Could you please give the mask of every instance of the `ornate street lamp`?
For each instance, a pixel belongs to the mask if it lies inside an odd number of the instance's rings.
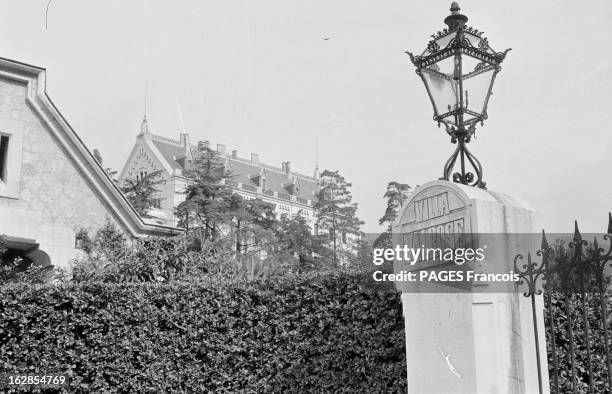
[[[460,159],[460,172],[452,173],[452,181],[459,183],[484,188],[482,165],[466,147],[474,134],[477,122],[482,125],[487,116],[487,106],[496,76],[501,69],[501,64],[510,48],[503,52],[497,52],[491,48],[483,33],[471,27],[466,26],[467,16],[460,14],[457,2],[453,2],[450,9],[452,13],[444,21],[448,27],[434,34],[423,52],[416,56],[408,52],[418,74],[424,83],[435,112],[433,118],[440,125],[444,125],[452,143],[457,144],[457,148],[445,164],[442,180],[450,180],[452,172],[458,158]],[[465,169],[469,162],[475,174]]]

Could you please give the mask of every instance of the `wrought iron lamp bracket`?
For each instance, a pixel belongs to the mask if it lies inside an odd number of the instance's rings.
[[[440,179],[454,182],[486,189],[486,184],[483,180],[483,171],[482,166],[478,159],[470,152],[467,146],[475,132],[475,123],[469,124],[467,129],[463,126],[456,127],[444,123],[448,134],[451,138],[451,143],[458,145],[455,150],[445,164],[443,176]],[[459,171],[452,172],[458,160]],[[467,169],[470,165],[471,170]]]

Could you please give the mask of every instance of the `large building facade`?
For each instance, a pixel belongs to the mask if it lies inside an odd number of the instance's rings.
[[[290,162],[283,162],[280,168],[262,162],[258,154],[252,153],[249,159],[240,157],[235,149],[229,153],[224,145],[216,144],[216,152],[225,159],[225,167],[233,175],[230,183],[233,191],[246,199],[259,199],[273,204],[278,217],[284,214],[290,217],[300,215],[305,218],[312,229],[316,228],[316,219],[314,211],[314,204],[318,188],[318,168],[315,168],[313,176],[309,176],[292,171]],[[142,121],[140,133],[136,136],[136,142],[119,176],[119,183],[157,171],[161,171],[163,182],[160,189],[161,205],[159,212],[149,212],[155,218],[150,221],[169,226],[176,226],[178,221],[175,215],[175,208],[185,200],[185,189],[188,184],[183,172],[191,159],[196,147],[191,144],[189,134],[181,133],[178,141],[150,133],[146,116]]]

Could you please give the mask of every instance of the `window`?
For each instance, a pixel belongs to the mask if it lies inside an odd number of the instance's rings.
[[[262,178],[261,183],[261,188],[265,190],[266,188],[266,179],[264,178]]]
[[[20,192],[20,185],[22,158],[22,151],[23,133],[24,125],[22,121],[0,118],[0,197],[18,199]]]
[[[9,136],[0,136],[0,181],[5,182],[6,184],[8,175],[7,172],[8,160],[8,152]]]

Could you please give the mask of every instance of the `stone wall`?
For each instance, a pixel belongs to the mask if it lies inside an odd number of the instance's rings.
[[[0,78],[0,124],[9,120],[22,126],[21,173],[17,198],[10,198],[0,195],[0,234],[33,239],[40,244],[40,248],[50,255],[52,263],[62,265],[76,252],[74,248],[74,233],[82,228],[94,230],[102,226],[107,218],[118,224],[110,210],[94,192],[83,175],[55,140],[26,101],[26,88],[23,84]]]

